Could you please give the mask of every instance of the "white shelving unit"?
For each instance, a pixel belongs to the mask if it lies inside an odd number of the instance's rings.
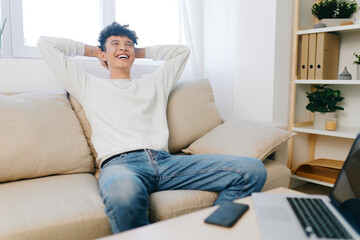
[[[289,129],[294,132],[299,133],[290,141],[289,148],[289,168],[294,169],[298,166],[303,163],[321,158],[332,160],[330,157],[322,157],[321,153],[328,151],[338,151],[330,148],[326,149],[328,140],[330,146],[338,145],[342,153],[334,157],[334,160],[345,160],[346,157],[344,153],[348,151],[352,142],[360,131],[360,115],[359,111],[360,101],[360,79],[350,80],[322,80],[312,79],[304,80],[300,79],[300,53],[299,49],[301,42],[302,35],[307,34],[327,32],[336,34],[340,36],[340,55],[339,59],[338,74],[346,66],[351,68],[354,60],[353,52],[360,53],[360,24],[301,30],[300,19],[304,14],[308,18],[312,8],[306,9],[306,13],[302,13],[301,1],[305,1],[309,2],[309,0],[296,0],[294,12],[294,34],[291,85],[291,106],[289,120]],[[338,113],[338,125],[336,131],[330,131],[315,129],[312,124],[313,118],[311,113],[305,109],[307,103],[306,92],[310,92],[313,86],[318,84],[329,84],[331,88],[340,89],[345,99],[343,102],[345,110]],[[299,182],[310,182],[330,187],[333,187],[332,183],[326,182],[321,180],[304,177],[292,174],[292,182],[297,182],[292,186],[297,186]],[[352,77],[357,76],[353,72]],[[360,4],[360,0],[356,1]],[[339,144],[335,143],[339,140]]]
[[[302,30],[297,31],[297,35],[299,35],[315,33],[330,32],[339,34],[344,33],[351,33],[360,31],[360,24],[351,24],[353,25],[338,26],[334,27],[318,28],[314,29]]]
[[[360,80],[295,80],[295,84],[328,84],[349,85],[360,85]]]
[[[329,131],[316,129],[312,126],[304,126],[302,127],[293,127],[292,131],[293,130],[295,132],[313,134],[326,136],[335,137],[346,138],[351,139],[355,139],[357,135],[357,133],[360,133],[360,128],[340,127],[338,127],[336,131]]]

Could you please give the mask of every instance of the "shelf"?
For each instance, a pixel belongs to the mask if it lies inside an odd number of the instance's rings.
[[[318,181],[334,184],[343,166],[344,162],[345,161],[337,160],[320,158],[315,160],[305,162],[305,163],[301,164],[295,169],[292,170],[292,173],[294,176],[301,177]]]
[[[330,84],[347,85],[360,85],[360,80],[295,80],[295,84]]]
[[[335,185],[330,183],[325,182],[312,179],[298,176],[292,174],[291,177],[291,178],[303,181],[314,183],[320,185],[321,185],[329,187],[333,187]]]
[[[335,131],[331,131],[315,129],[313,126],[304,126],[300,127],[295,127],[292,129],[294,132],[305,133],[315,134],[320,135],[345,138],[351,139],[355,139],[358,133],[360,133],[360,128],[341,127],[337,127],[337,130]]]
[[[360,34],[360,24],[351,24],[353,25],[339,26],[332,27],[320,28],[313,29],[301,30],[297,31],[297,35],[309,34],[313,33],[332,32],[340,34],[342,33],[346,33],[359,32]]]

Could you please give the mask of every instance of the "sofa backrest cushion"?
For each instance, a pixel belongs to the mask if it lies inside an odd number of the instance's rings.
[[[182,149],[188,147],[193,142],[208,132],[222,123],[222,121],[215,104],[214,97],[210,83],[208,79],[201,79],[177,84],[170,94],[168,102],[167,113],[169,132],[169,149],[170,153],[178,152]],[[96,158],[97,154],[91,142],[91,128],[81,105],[70,95],[70,101],[76,113],[83,128],[84,132],[92,151],[94,157]]]
[[[204,135],[222,123],[222,120],[216,107],[213,92],[210,83],[208,79],[200,79],[195,81],[183,82],[175,86],[170,95],[168,102],[167,115],[169,130],[169,152],[172,153],[178,152],[187,147],[196,140]]]
[[[31,178],[57,174],[84,173],[94,171],[93,159],[80,124],[66,96],[66,91],[59,92],[49,92],[25,93],[6,96],[0,93],[0,182]]]

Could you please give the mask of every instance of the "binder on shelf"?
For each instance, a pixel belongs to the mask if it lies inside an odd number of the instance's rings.
[[[315,73],[316,55],[317,39],[317,35],[315,32],[314,34],[310,34],[309,39],[309,46],[308,63],[308,79],[315,79]]]
[[[338,73],[339,51],[339,47],[340,41],[339,36],[331,33],[318,33],[317,35],[316,58],[316,62],[315,79],[338,79]]]
[[[309,34],[304,34],[306,35],[302,35],[301,44],[301,57],[300,61],[301,65],[300,74],[300,79],[308,79],[308,63],[309,45]]]

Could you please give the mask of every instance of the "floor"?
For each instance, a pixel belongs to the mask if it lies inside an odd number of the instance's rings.
[[[311,183],[307,183],[303,185],[295,188],[292,190],[295,190],[309,194],[330,195],[329,194],[332,188],[316,184]]]

